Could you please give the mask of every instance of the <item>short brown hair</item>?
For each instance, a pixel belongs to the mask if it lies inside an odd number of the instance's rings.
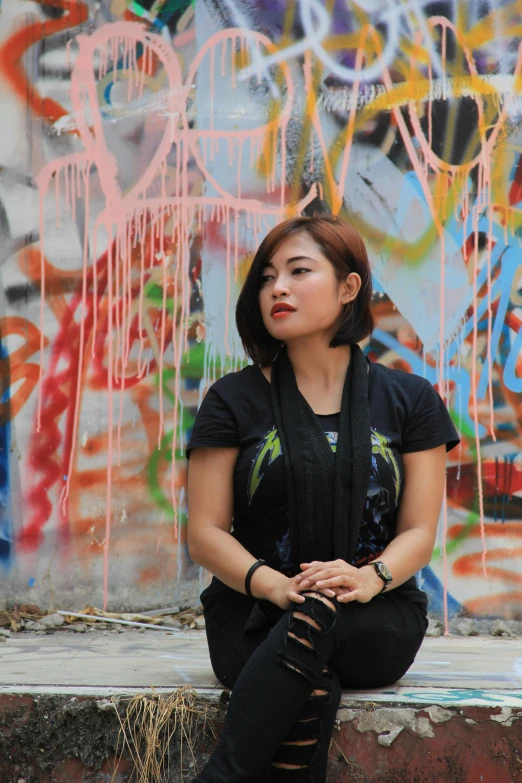
[[[366,248],[363,240],[358,231],[348,224],[331,215],[291,218],[275,226],[262,241],[255,255],[239,296],[236,307],[236,325],[247,355],[259,366],[265,366],[272,363],[280,349],[281,343],[270,335],[263,322],[259,305],[259,294],[262,272],[281,244],[292,236],[302,232],[308,233],[332,265],[339,283],[353,271],[361,276],[361,287],[356,299],[345,306],[340,324],[330,343],[332,348],[345,344],[351,345],[359,342],[371,334],[374,328],[374,321],[370,306],[372,291],[372,276]]]

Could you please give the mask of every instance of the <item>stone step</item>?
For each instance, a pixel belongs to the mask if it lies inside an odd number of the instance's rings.
[[[186,738],[181,758],[178,733],[171,742],[169,783],[190,781],[208,758],[223,724],[229,693],[216,680],[210,665],[205,634],[201,631],[93,632],[78,634],[63,630],[43,634],[15,633],[0,645],[0,781],[20,783],[108,783],[115,768],[121,727],[133,696],[141,704],[165,704],[168,697],[183,699],[201,715],[193,727],[193,757]],[[401,681],[383,689],[367,691],[344,691],[330,748],[328,783],[520,783],[522,779],[522,651],[517,639],[472,637],[468,638],[441,637],[425,640],[413,666]],[[128,747],[117,767],[113,783],[128,783],[134,765]]]

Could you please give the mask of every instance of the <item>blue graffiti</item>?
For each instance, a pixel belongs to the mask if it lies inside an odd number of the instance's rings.
[[[399,356],[409,363],[414,374],[424,377],[434,385],[437,381],[437,368],[429,365],[419,356],[410,349],[402,345],[396,337],[380,329],[375,329],[371,338],[394,351]],[[461,401],[461,405],[458,412],[459,420],[457,424],[460,430],[464,422],[469,428],[474,429],[474,423],[470,416],[468,403],[471,391],[471,383],[470,374],[463,367],[450,366],[446,370],[446,378],[456,383]],[[485,427],[479,423],[478,429],[479,437],[483,437],[486,431]]]
[[[418,583],[420,588],[425,591],[428,597],[430,614],[440,617],[444,616],[444,605],[443,586],[441,582],[433,571],[430,566],[425,566],[417,576]],[[449,592],[447,597],[448,615],[450,618],[458,614],[461,608],[460,604]]]
[[[519,264],[519,255],[516,247],[505,246],[500,235],[491,256],[491,273],[493,277],[498,264],[500,272],[491,289],[491,301],[499,295],[498,308],[493,320],[490,352],[494,359],[500,346],[500,338],[502,334],[509,340],[509,330],[505,325],[505,319],[508,308],[512,281]],[[475,425],[470,415],[471,377],[469,371],[459,365],[449,365],[449,361],[458,353],[461,344],[473,331],[473,318],[469,318],[462,330],[446,347],[446,379],[455,382],[460,403],[458,413],[461,427],[463,423],[473,430]],[[411,350],[402,345],[394,336],[377,328],[373,333],[373,338],[393,351],[410,364],[413,373],[426,377],[434,385],[437,381],[437,368],[429,366],[424,360]],[[503,380],[509,389],[516,392],[522,391],[522,379],[517,377],[515,373],[516,361],[522,347],[522,331],[519,331],[508,350],[504,368]],[[482,399],[486,393],[489,377],[488,362],[484,362],[477,389],[477,399]],[[488,302],[485,296],[477,306],[477,322],[486,314]],[[477,291],[487,281],[487,265],[484,265],[477,277]],[[479,422],[478,429],[479,438],[486,436],[486,428]]]
[[[0,418],[0,563],[5,565],[10,563],[12,555],[12,521],[10,513],[10,493],[9,470],[10,448],[10,423],[6,414],[1,420]],[[9,387],[3,390],[1,401],[4,405],[9,399]],[[6,358],[6,354],[0,341],[0,358]]]
[[[510,690],[502,691],[488,691],[476,689],[448,689],[442,692],[440,691],[431,691],[425,690],[421,691],[403,692],[400,693],[400,700],[407,700],[440,703],[444,703],[461,702],[474,700],[497,706],[511,700],[522,703],[522,694],[517,691]]]
[[[487,281],[489,272],[491,279],[491,301],[498,299],[498,307],[493,319],[491,339],[489,349],[491,357],[495,359],[499,350],[504,348],[500,342],[502,335],[509,344],[504,364],[503,381],[512,392],[522,392],[522,379],[516,375],[516,363],[522,347],[522,329],[513,340],[504,322],[509,306],[512,282],[520,261],[519,240],[510,234],[507,241],[502,227],[494,224],[490,227],[488,215],[484,214],[479,220],[477,228],[479,233],[491,235],[494,245],[491,252],[489,265],[484,262],[477,274],[476,291],[480,290]],[[462,342],[473,332],[474,318],[470,316],[462,328],[444,349],[447,366],[446,378],[455,382],[460,391],[463,404],[462,420],[473,429],[474,425],[468,413],[471,386],[468,372],[463,368],[448,365],[458,353]],[[426,365],[424,361],[410,350],[405,348],[392,336],[380,330],[375,330],[372,337],[394,351],[411,364],[413,373],[427,377],[433,385],[436,381],[437,370]],[[489,363],[484,361],[477,387],[477,399],[483,399],[487,391],[489,379]],[[461,244],[468,238],[463,234],[467,227],[458,225],[453,215],[447,221],[445,227],[447,233],[457,237],[461,232]],[[425,210],[425,218],[429,217],[428,207],[416,176],[411,173],[407,177],[409,185],[415,186],[420,206]],[[476,319],[477,323],[487,314],[488,298],[483,296],[477,303]],[[399,200],[398,214],[406,213],[410,203]],[[387,293],[375,276],[373,283],[374,291]],[[480,438],[486,434],[486,428],[479,424],[478,433]],[[484,331],[485,325],[478,325],[478,331]]]

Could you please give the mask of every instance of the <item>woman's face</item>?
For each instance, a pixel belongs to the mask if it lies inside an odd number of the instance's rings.
[[[355,299],[362,281],[357,273],[351,273],[339,284],[336,278],[334,268],[308,233],[301,232],[282,243],[262,272],[259,293],[259,304],[264,324],[270,334],[279,341],[284,342],[297,338],[319,334],[330,338],[335,332],[343,305]],[[279,315],[271,309],[283,303],[291,309]]]

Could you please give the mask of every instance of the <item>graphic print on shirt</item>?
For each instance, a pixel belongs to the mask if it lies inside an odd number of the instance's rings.
[[[379,506],[378,497],[379,491],[384,491],[380,481],[376,455],[380,455],[392,468],[394,475],[395,501],[397,505],[400,488],[400,478],[399,467],[392,450],[389,445],[390,439],[371,427],[372,467],[367,502],[371,497],[376,498],[375,505],[377,510]],[[263,478],[265,469],[273,463],[282,453],[280,440],[275,426],[263,437],[251,467],[248,483],[248,501],[250,505],[253,497]],[[337,450],[338,432],[324,432],[333,452]]]
[[[291,547],[289,530],[287,531],[281,540],[276,542],[276,548],[280,563],[280,568],[281,572],[288,576],[291,576],[293,572],[291,553]]]
[[[399,465],[391,447],[391,439],[379,432],[375,428],[371,428],[371,469],[365,506],[362,517],[359,540],[352,564],[359,566],[373,560],[380,555],[387,544],[389,536],[385,522],[388,515],[398,506],[401,483]],[[255,493],[259,487],[269,466],[283,454],[276,427],[274,427],[264,436],[259,445],[250,470],[248,485],[248,501],[250,506]],[[288,529],[281,539],[277,540],[274,554],[279,564],[279,570],[288,575],[292,575],[292,563],[290,538]],[[338,432],[326,431],[325,435],[333,452],[337,450]],[[389,473],[387,482],[382,475],[383,463],[388,466]]]
[[[260,483],[264,474],[262,470],[272,464],[278,456],[282,454],[280,442],[276,428],[275,427],[266,434],[261,442],[256,455],[253,461],[248,482],[248,501],[250,506],[254,494]]]
[[[371,441],[372,445],[372,464],[365,506],[362,518],[358,544],[354,555],[353,562],[358,567],[375,559],[380,555],[385,547],[382,543],[387,541],[387,535],[386,528],[382,521],[382,517],[390,512],[390,505],[398,507],[400,488],[400,475],[398,463],[389,445],[390,439],[372,429]],[[377,455],[381,456],[393,470],[394,501],[391,503],[390,494],[380,476]]]

